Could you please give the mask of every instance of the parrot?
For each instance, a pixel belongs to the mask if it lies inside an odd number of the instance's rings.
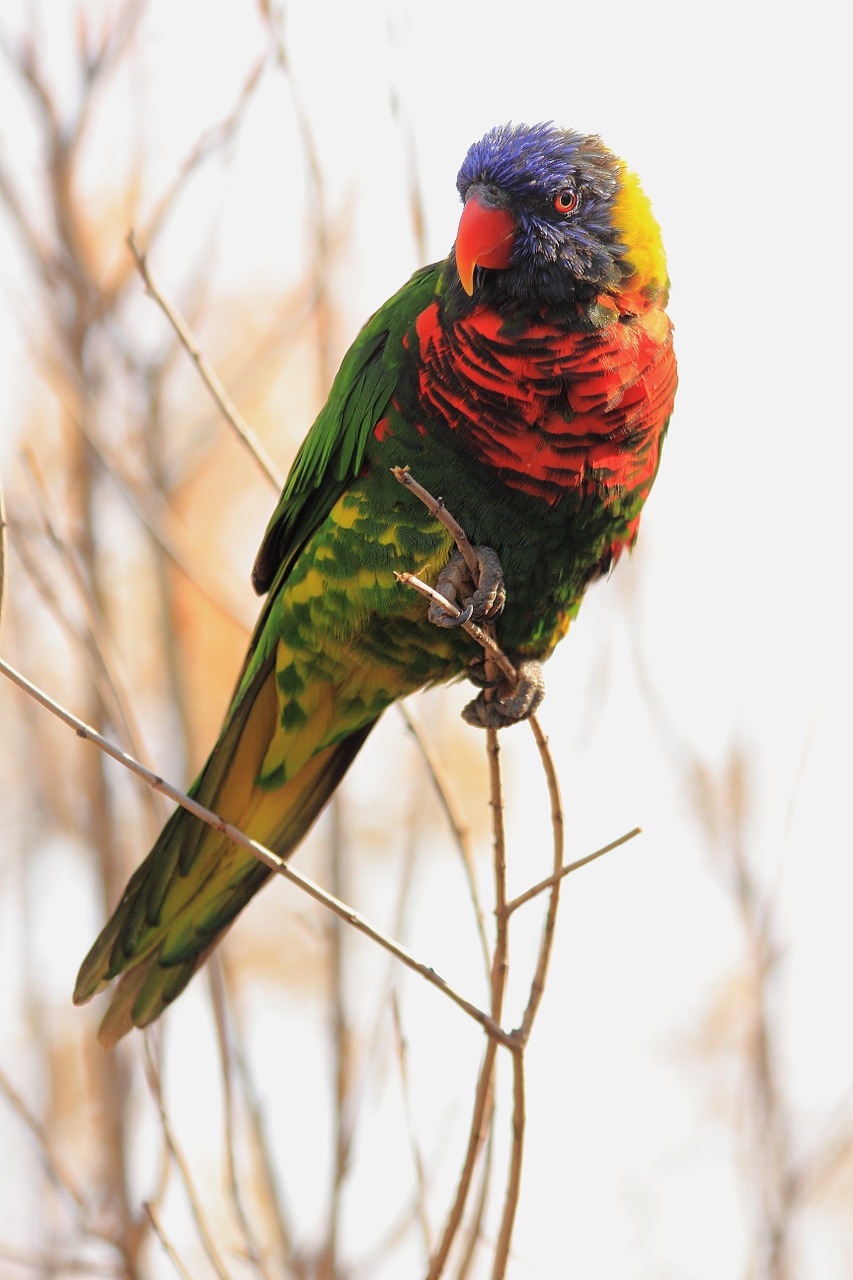
[[[544,693],[541,666],[575,620],[584,591],[634,545],[673,408],[677,376],[668,303],[669,281],[660,227],[637,177],[599,138],[549,123],[511,123],[493,128],[469,148],[456,178],[462,209],[454,245],[446,259],[421,268],[367,321],[343,359],[325,404],[298,451],[254,563],[252,585],[265,599],[218,741],[188,794],[282,858],[290,857],[326,805],[385,709],[395,701],[424,688],[469,677],[480,691],[462,714],[472,726],[503,729],[533,715]],[[135,874],[80,969],[73,1000],[80,1005],[118,980],[97,1035],[104,1046],[153,1021],[180,994],[245,905],[273,873],[267,865],[183,808],[177,808]],[[475,582],[445,526],[391,474],[404,466],[464,525],[481,569]],[[519,674],[516,684],[488,688],[481,649],[457,622],[466,618],[488,622]],[[461,611],[455,617],[399,583],[397,571],[413,570]]]

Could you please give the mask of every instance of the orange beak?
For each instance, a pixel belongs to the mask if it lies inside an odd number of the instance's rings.
[[[475,189],[466,201],[458,228],[455,250],[457,267],[462,285],[469,297],[473,294],[473,279],[475,267],[479,266],[494,269],[503,269],[509,265],[514,243],[516,224],[509,210],[492,203],[483,192]]]

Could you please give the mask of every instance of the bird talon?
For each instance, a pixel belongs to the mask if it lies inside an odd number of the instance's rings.
[[[459,551],[455,551],[439,574],[434,586],[451,604],[464,599],[471,608],[471,613],[463,618],[448,619],[439,606],[432,605],[429,612],[430,622],[443,627],[463,625],[464,621],[490,622],[497,618],[503,610],[506,596],[500,559],[495,551],[488,547],[474,547],[474,551],[477,561],[477,580],[475,584],[469,568]]]
[[[459,614],[455,616],[444,614],[442,620],[436,624],[448,629],[459,628],[471,620],[474,612],[474,605],[470,600],[467,605]],[[434,618],[430,620],[436,622]]]
[[[462,718],[473,727],[499,729],[519,723],[528,718],[536,711],[544,696],[544,684],[540,663],[531,659],[525,659],[517,664],[518,679],[514,690],[509,690],[506,697],[486,699],[485,690],[462,710]]]
[[[462,626],[471,619],[473,612],[473,607],[470,603],[454,616],[446,611],[444,604],[434,600],[429,607],[427,616],[429,621],[434,625],[446,629],[454,629]],[[445,597],[449,604],[454,606],[456,602]]]
[[[484,659],[480,658],[471,660],[467,665],[466,672],[467,678],[479,689],[493,689],[498,688],[500,684],[500,680],[487,678],[486,673],[486,665]]]

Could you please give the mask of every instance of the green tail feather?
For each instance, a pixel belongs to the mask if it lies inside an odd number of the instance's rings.
[[[178,996],[243,907],[272,874],[265,864],[181,807],[172,816],[149,855],[133,875],[118,906],[81,966],[74,993],[75,1004],[83,1003],[121,976],[97,1037],[108,1048],[133,1027],[148,1025]],[[372,728],[375,720],[318,752],[282,787],[270,791],[257,782],[275,708],[275,674],[271,662],[262,668],[236,702],[222,738],[190,792],[200,802],[285,858],[301,841],[330,798]]]

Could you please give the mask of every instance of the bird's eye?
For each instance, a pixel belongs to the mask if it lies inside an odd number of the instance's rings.
[[[568,214],[572,213],[577,209],[579,202],[579,198],[577,193],[573,188],[567,187],[560,190],[557,194],[554,200],[554,204],[557,211],[564,214]]]

